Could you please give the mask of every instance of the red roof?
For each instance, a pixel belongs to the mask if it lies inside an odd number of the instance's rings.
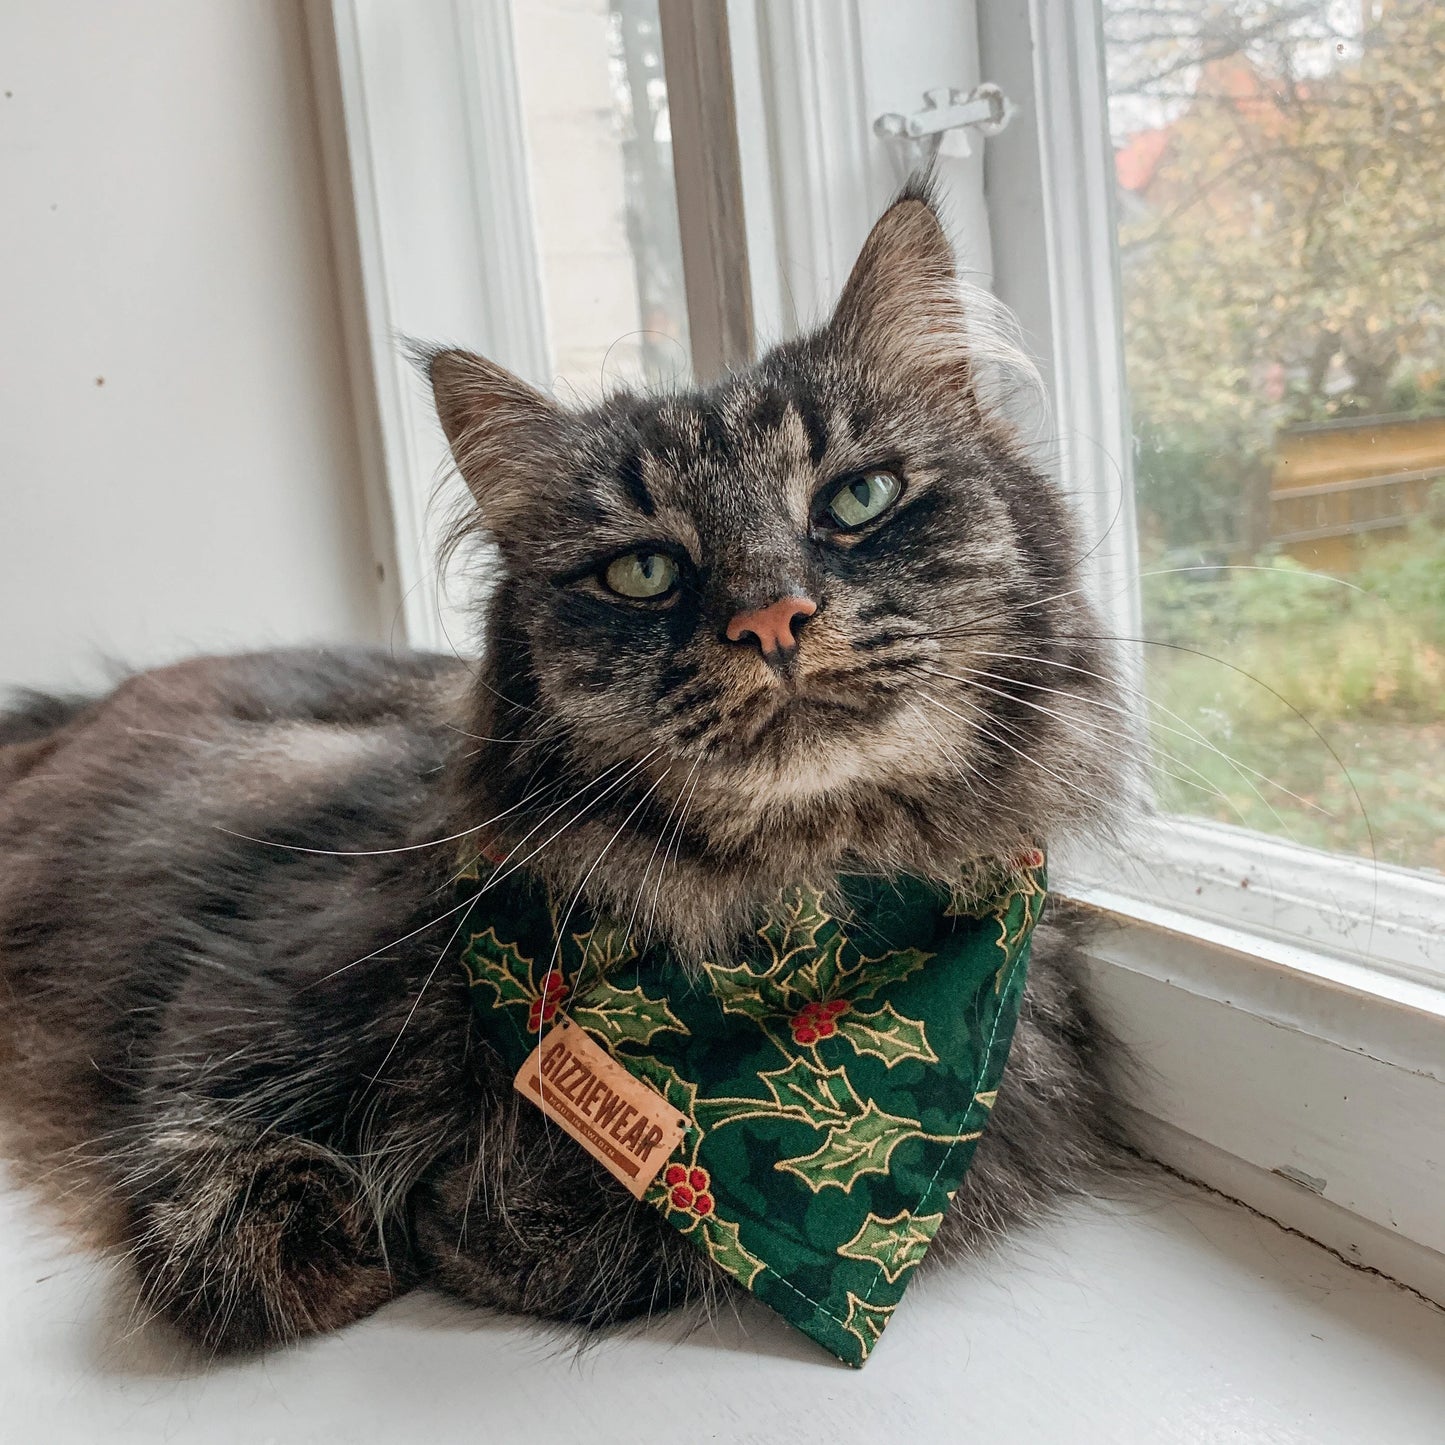
[[[1133,192],[1145,190],[1153,178],[1159,162],[1168,144],[1169,132],[1167,127],[1135,133],[1115,153],[1116,180],[1123,190]]]

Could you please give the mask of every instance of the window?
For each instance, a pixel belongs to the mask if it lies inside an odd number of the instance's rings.
[[[590,397],[617,383],[671,384],[691,368],[672,158],[671,126],[656,0],[599,0],[580,5],[524,4],[512,7],[516,60],[553,381],[562,393]]]
[[[1437,1207],[1445,1150],[1445,882],[1442,867],[1445,700],[1445,361],[1442,109],[1445,26],[1438,7],[1397,0],[1024,0],[1010,5],[934,0],[575,0],[565,5],[439,0],[400,11],[385,0],[334,0],[313,8],[318,65],[333,67],[338,247],[353,246],[366,298],[357,396],[374,410],[400,570],[399,609],[412,642],[443,647],[462,637],[432,574],[431,495],[444,455],[424,390],[397,356],[397,333],[476,344],[536,383],[588,394],[609,379],[664,378],[689,349],[703,373],[726,361],[753,330],[764,344],[823,317],[875,215],[918,155],[875,132],[878,116],[923,110],[925,91],[998,84],[1014,108],[1003,131],[949,136],[937,161],[964,268],[1014,309],[1052,396],[1049,456],[1088,530],[1090,573],[1155,743],[1152,810],[1127,853],[1060,860],[1063,885],[1113,918],[1094,946],[1096,993],[1143,1064],[1129,1090],[1141,1137],[1160,1157],[1445,1300],[1445,1217]]]
[[[1438,6],[1392,3],[1104,0],[1104,31],[1117,194],[1117,240],[1138,523],[1145,675],[1153,709],[1157,793],[1161,807],[1399,866],[1445,871],[1445,298],[1444,153],[1439,78],[1445,67],[1445,14]]]

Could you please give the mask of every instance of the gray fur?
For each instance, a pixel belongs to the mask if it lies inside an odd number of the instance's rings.
[[[1119,702],[1097,624],[1079,590],[1076,544],[1066,506],[982,397],[947,245],[926,192],[913,189],[878,223],[831,324],[707,391],[564,410],[489,363],[454,351],[428,358],[443,424],[478,507],[460,526],[497,544],[501,577],[485,607],[485,654],[477,670],[448,659],[318,650],[196,661],[134,677],[94,702],[29,700],[0,723],[0,1087],[10,1152],[27,1178],[92,1242],[129,1253],[143,1304],[213,1351],[254,1347],[341,1325],[418,1283],[533,1315],[594,1326],[724,1290],[705,1258],[521,1101],[476,1027],[448,942],[477,919],[451,911],[457,846],[503,848],[584,906],[612,910],[694,958],[727,950],[762,898],[784,881],[824,881],[842,867],[948,876],[965,860],[1101,825],[1121,788]],[[995,1114],[934,1252],[973,1250],[1101,1179],[1116,1157],[1100,1032],[1081,996],[1071,930],[1055,915],[1041,926],[1015,1050]],[[879,465],[905,479],[894,514],[856,535],[830,533],[819,518],[820,488]],[[621,603],[597,578],[608,556],[649,544],[677,555],[686,583],[658,605]],[[789,590],[817,602],[786,660],[725,638],[728,618]]]

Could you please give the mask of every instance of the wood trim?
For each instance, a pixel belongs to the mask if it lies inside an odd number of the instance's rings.
[[[333,133],[325,154],[340,252],[352,258],[352,293],[360,298],[353,347],[354,384],[379,515],[394,537],[396,613],[393,641],[450,653],[470,644],[474,585],[452,588],[436,567],[440,538],[452,508],[467,505],[434,413],[428,389],[407,356],[405,341],[454,344],[483,352],[540,386],[551,382],[551,355],[541,293],[508,6],[467,0],[401,9],[382,0],[308,0],[308,21],[319,74],[331,72]]]
[[[1020,318],[1026,335],[1045,352],[1044,374],[1054,398],[1055,438],[1048,450],[1091,540],[1086,563],[1094,592],[1119,638],[1141,636],[1131,432],[1124,372],[1119,276],[1115,240],[1113,156],[1107,125],[1107,90],[1098,4],[1029,0],[1027,6],[980,5],[984,71],[1020,106],[1016,119],[985,150],[986,182],[998,275],[998,295]],[[1137,646],[1124,655],[1133,677],[1143,675]]]
[[[384,622],[389,623],[402,609],[402,586],[398,563],[397,527],[387,475],[383,420],[369,338],[357,203],[349,159],[341,66],[335,20],[329,0],[306,0],[303,11],[326,198],[353,417],[362,472],[361,479]]]
[[[1158,1119],[1129,1108],[1126,1122],[1130,1137],[1141,1151],[1180,1175],[1322,1245],[1353,1266],[1380,1273],[1445,1309],[1445,1255],[1333,1203],[1315,1190],[1316,1180],[1306,1184],[1285,1170],[1261,1168]]]
[[[772,338],[795,335],[823,323],[831,312],[870,229],[905,177],[910,158],[873,131],[876,115],[919,108],[926,90],[943,84],[968,89],[985,77],[980,70],[974,0],[730,0],[749,227],[753,234],[752,277],[761,331]],[[971,158],[941,157],[935,172],[960,266],[971,281],[988,286],[993,262],[984,210],[982,154],[998,142],[989,139]]]
[[[726,0],[660,0],[659,11],[672,134],[674,170],[693,368],[700,380],[712,381],[730,369],[747,365],[754,356],[753,310]]]

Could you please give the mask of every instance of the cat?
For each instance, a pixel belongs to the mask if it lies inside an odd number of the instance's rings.
[[[1122,710],[1110,656],[1080,580],[1080,549],[1066,503],[986,397],[951,249],[927,184],[910,185],[876,223],[829,321],[707,388],[566,409],[494,364],[455,349],[425,356],[440,420],[474,504],[458,531],[494,544],[479,660],[313,648],[191,661],[130,677],[103,698],[30,696],[0,719],[0,1099],[14,1165],[89,1243],[126,1255],[142,1306],[211,1352],[247,1351],[342,1326],[417,1285],[508,1311],[595,1327],[728,1289],[705,1256],[523,1102],[478,1032],[462,972],[447,954],[449,884],[463,846],[501,848],[551,888],[646,929],[686,960],[724,954],[780,883],[824,883],[841,869],[950,878],[967,859],[1061,840],[1106,822],[1121,792]],[[1079,941],[1066,909],[1053,902],[1039,930],[1016,1043],[993,1119],[929,1258],[977,1249],[1104,1179],[1120,1154],[1107,1039],[1081,991]]]

